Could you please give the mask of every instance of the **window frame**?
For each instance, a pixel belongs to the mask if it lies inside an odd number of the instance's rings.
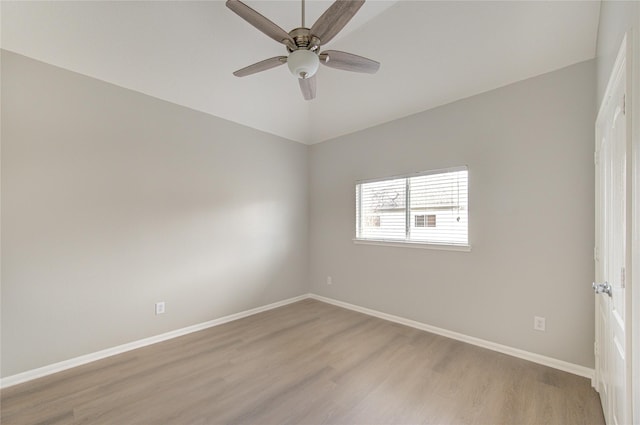
[[[361,206],[355,204],[356,210],[352,216],[355,218],[356,222],[353,227],[355,234],[352,240],[354,244],[369,245],[375,245],[397,247],[404,247],[467,252],[471,252],[470,235],[471,222],[469,218],[470,216],[470,174],[468,165],[458,166],[391,176],[370,179],[356,180],[354,185],[356,202],[362,202],[361,196],[358,195],[358,187],[362,184],[388,181],[396,179],[407,179],[407,186],[409,186],[409,178],[419,177],[427,175],[440,174],[451,172],[463,171],[467,172],[467,244],[442,243],[425,241],[377,239],[357,237],[358,233],[362,234],[362,228],[358,229],[362,224],[358,217],[357,211],[362,211]],[[409,189],[407,187],[405,212],[408,220],[411,211],[410,204],[410,194]],[[425,225],[427,220],[425,216]]]

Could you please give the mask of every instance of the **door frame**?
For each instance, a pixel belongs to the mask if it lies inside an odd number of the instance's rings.
[[[631,247],[631,275],[629,281],[631,285],[630,303],[632,321],[631,326],[631,351],[632,379],[631,398],[632,424],[640,424],[640,277],[640,120],[638,116],[640,112],[640,11],[639,9],[635,28],[628,32],[626,37],[631,41],[631,47],[627,51],[632,55],[628,59],[631,64],[629,68],[632,72],[632,78],[628,78],[628,83],[632,86],[626,90],[630,94],[628,119],[632,120],[630,124],[631,136],[631,151],[629,168],[632,174],[631,182],[631,230],[632,234]]]

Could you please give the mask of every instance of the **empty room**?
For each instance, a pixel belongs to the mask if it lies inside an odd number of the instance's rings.
[[[640,424],[640,1],[416,1],[403,0],[1,1],[0,6],[0,241],[0,424]]]

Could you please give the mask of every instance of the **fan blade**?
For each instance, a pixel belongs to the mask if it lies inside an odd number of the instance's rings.
[[[320,55],[320,62],[329,67],[348,71],[373,74],[377,72],[380,66],[380,63],[376,61],[350,53],[339,51],[330,50],[322,52]]]
[[[301,91],[305,100],[313,100],[316,96],[316,77],[315,75],[310,78],[304,79],[298,79]]]
[[[286,44],[290,43],[295,47],[295,43],[289,34],[280,27],[250,7],[238,0],[226,0],[226,6],[246,21],[271,38],[280,43]]]
[[[352,18],[362,6],[366,0],[336,0],[320,17],[311,28],[310,33],[320,39],[321,44],[325,45],[335,37],[340,31]]]
[[[283,64],[287,62],[287,56],[278,56],[261,61],[238,70],[232,73],[238,77],[243,77],[273,68]]]

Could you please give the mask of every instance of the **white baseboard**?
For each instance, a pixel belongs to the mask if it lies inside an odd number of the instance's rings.
[[[412,320],[314,294],[306,294],[259,307],[165,333],[103,350],[6,377],[0,380],[0,388],[5,388],[29,381],[108,357],[167,340],[216,326],[306,299],[313,299],[372,316],[457,340],[560,370],[591,379],[593,387],[594,379],[594,370],[586,367],[484,340],[433,326]]]
[[[12,386],[85,364],[108,357],[167,340],[216,326],[289,304],[309,298],[308,294],[305,294],[241,312],[233,314],[209,321],[153,336],[96,352],[84,355],[63,361],[27,371],[14,375],[6,377],[0,380],[0,388],[6,388]]]
[[[526,360],[590,379],[593,387],[594,383],[594,370],[589,368],[564,361],[541,355],[522,350],[474,337],[451,331],[401,317],[329,298],[313,294],[309,294],[309,298],[341,307],[393,322],[411,327],[471,344],[477,346]]]

